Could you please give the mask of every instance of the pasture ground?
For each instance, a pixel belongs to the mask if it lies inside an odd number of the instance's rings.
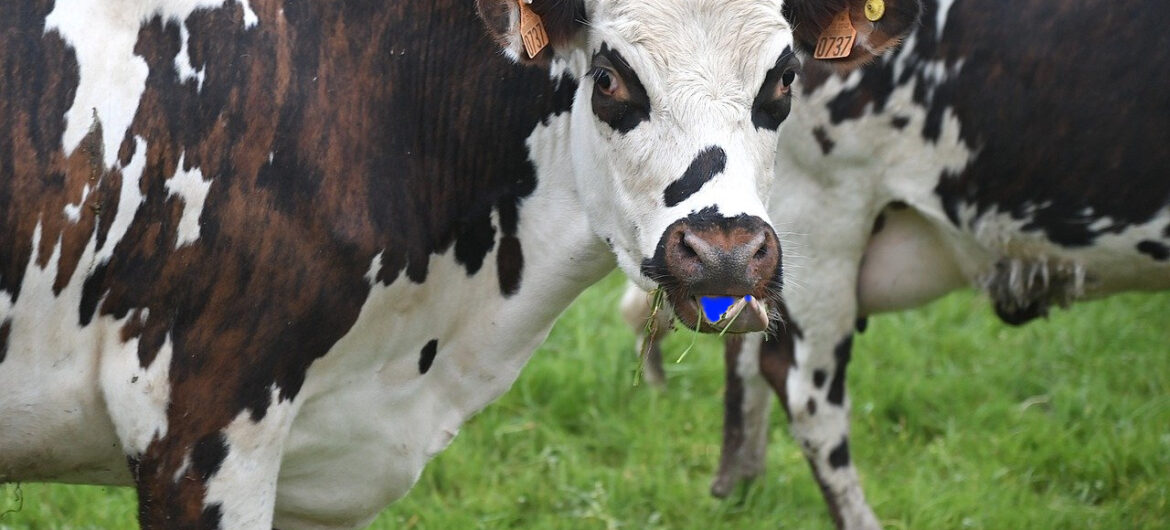
[[[1170,294],[1127,295],[1081,305],[1018,329],[999,324],[984,299],[961,292],[919,311],[871,318],[869,330],[857,339],[849,383],[854,405],[852,450],[870,501],[886,527],[891,529],[1164,528],[1170,518]],[[616,273],[584,294],[561,320],[510,392],[467,424],[451,446],[431,463],[412,492],[379,516],[373,529],[541,529],[696,529],[831,528],[831,522],[805,462],[787,435],[779,406],[774,409],[766,475],[728,500],[715,500],[706,494],[719,456],[723,375],[719,340],[703,336],[681,364],[672,362],[694,339],[691,333],[677,333],[667,341],[669,387],[663,392],[632,384],[637,363],[631,336],[615,311],[624,280]],[[128,489],[34,484],[0,485],[0,529],[134,528],[134,493]]]

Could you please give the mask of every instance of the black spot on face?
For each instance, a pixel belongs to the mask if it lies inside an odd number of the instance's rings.
[[[1149,256],[1158,261],[1167,261],[1170,257],[1170,249],[1164,244],[1150,240],[1142,240],[1137,246],[1138,251]]]
[[[809,398],[806,406],[808,411],[809,415],[815,415],[817,408],[816,402],[814,398]]]
[[[603,122],[620,133],[628,133],[641,123],[650,119],[650,101],[645,89],[637,75],[619,52],[609,48],[608,44],[603,43],[599,51],[595,54],[589,75],[594,81],[594,88],[591,101],[594,114]],[[614,94],[607,94],[604,89],[610,83],[618,83],[610,86],[620,86]]]
[[[813,382],[815,387],[819,389],[823,387],[825,383],[827,375],[825,371],[819,369],[814,371],[813,376]]]
[[[839,469],[848,466],[850,463],[850,457],[848,440],[845,437],[840,442],[836,447],[832,449],[829,455],[829,465],[835,469]]]
[[[191,452],[191,467],[197,477],[205,483],[219,470],[228,452],[226,437],[221,431],[205,436],[197,442]]]
[[[829,155],[835,146],[835,142],[829,137],[826,131],[823,127],[817,127],[813,129],[813,134],[820,147],[824,155]]]
[[[753,102],[752,109],[752,123],[758,129],[776,130],[789,114],[791,105],[791,97],[789,86],[794,81],[795,73],[800,67],[800,63],[790,48],[786,48],[773,67],[766,73],[764,81]]]
[[[419,368],[420,374],[424,374],[428,372],[432,365],[437,352],[437,339],[432,339],[423,347],[420,353],[419,364]]]
[[[710,146],[701,151],[692,161],[682,176],[667,187],[664,194],[665,203],[667,207],[672,207],[684,201],[702,188],[703,185],[722,172],[726,165],[727,158],[724,150],[717,146]]]
[[[843,404],[845,396],[845,391],[846,369],[851,357],[852,334],[844,338],[834,349],[834,356],[836,364],[833,376],[828,393],[827,398],[830,403],[839,406]]]
[[[11,329],[11,320],[6,320],[0,326],[0,362],[3,362],[6,357],[8,346],[8,341]]]
[[[909,122],[909,118],[904,116],[896,116],[891,119],[891,126],[896,129],[900,130],[904,128]]]

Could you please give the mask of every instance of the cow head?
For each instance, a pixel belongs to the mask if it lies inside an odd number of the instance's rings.
[[[853,68],[892,46],[915,23],[920,9],[916,0],[478,0],[479,12],[507,55],[519,61],[567,69],[581,78],[574,102],[569,139],[578,192],[594,232],[611,245],[620,267],[644,289],[663,288],[683,324],[702,331],[757,331],[767,328],[769,308],[776,308],[781,282],[780,243],[768,220],[765,201],[771,185],[778,130],[795,103],[790,87],[804,64],[819,62],[811,57],[818,38],[846,10],[857,37],[847,56],[824,62],[837,69]],[[704,297],[728,297],[735,304],[724,319],[701,308]],[[534,16],[540,17],[544,35],[533,29]]]

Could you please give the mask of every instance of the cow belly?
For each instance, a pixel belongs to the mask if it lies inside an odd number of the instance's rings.
[[[48,481],[123,485],[131,483],[126,462],[98,385],[99,375],[97,349],[90,341],[93,329],[82,329],[60,317],[42,319],[34,313],[13,315],[7,356],[0,365],[0,482],[11,480]]]
[[[858,287],[859,310],[863,315],[908,309],[922,305],[964,285],[966,281],[960,268],[956,265],[950,248],[943,244],[934,227],[911,208],[901,209],[887,209],[884,214],[884,223],[871,238],[866,247],[859,272]]]

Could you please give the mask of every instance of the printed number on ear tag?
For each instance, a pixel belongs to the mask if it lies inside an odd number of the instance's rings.
[[[821,34],[818,39],[814,54],[814,59],[836,59],[848,57],[853,47],[857,33],[850,20],[849,10],[845,9],[837,15]]]

